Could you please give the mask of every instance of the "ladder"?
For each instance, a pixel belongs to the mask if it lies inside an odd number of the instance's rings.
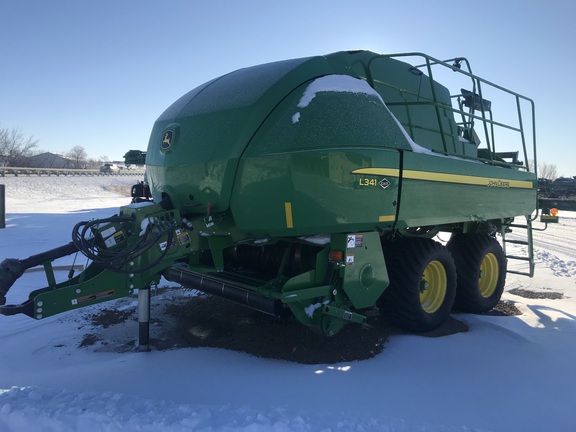
[[[533,250],[532,219],[528,216],[526,216],[526,223],[514,223],[507,225],[503,225],[501,229],[502,242],[503,250],[507,260],[515,260],[525,262],[528,264],[528,271],[511,270],[507,269],[507,273],[522,275],[530,277],[534,277],[534,254]],[[506,244],[514,244],[527,246],[527,255],[523,256],[515,255],[508,255],[506,248]],[[515,228],[522,238],[523,239],[510,239],[506,238],[507,232],[511,232],[510,228]]]

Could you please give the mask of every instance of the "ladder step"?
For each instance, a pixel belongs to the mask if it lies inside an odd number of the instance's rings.
[[[506,239],[505,242],[507,243],[516,244],[525,245],[529,245],[529,242],[524,240],[510,240]]]
[[[530,257],[525,257],[509,255],[506,255],[506,258],[511,259],[525,261],[530,261]]]
[[[533,248],[532,229],[532,220],[526,217],[526,223],[514,223],[505,227],[508,228],[514,228],[518,230],[506,229],[502,228],[502,245],[506,253],[506,244],[514,244],[526,246],[528,249],[527,256],[506,255],[506,259],[519,261],[527,263],[527,265],[522,265],[524,271],[518,270],[506,270],[507,273],[520,275],[524,276],[533,277],[535,265],[534,264]],[[506,239],[505,234],[512,231],[516,231],[517,235],[519,233],[521,239],[517,240],[509,239],[511,240]],[[526,267],[528,267],[528,271],[526,271]]]
[[[511,270],[507,270],[507,273],[516,274],[524,276],[528,276],[531,277],[534,275],[528,272],[526,272]]]

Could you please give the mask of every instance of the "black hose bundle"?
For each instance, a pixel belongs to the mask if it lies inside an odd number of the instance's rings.
[[[98,241],[92,236],[93,231],[92,228],[104,223],[119,223],[130,222],[134,220],[132,216],[116,216],[88,221],[82,221],[75,225],[72,232],[72,241],[79,251],[89,259],[103,268],[118,273],[142,273],[147,271],[161,262],[164,258],[173,241],[175,228],[174,223],[164,223],[162,227],[155,224],[149,223],[146,227],[138,242],[129,249],[119,250],[111,250],[100,246]],[[164,236],[168,236],[165,241],[166,245],[163,249],[161,255],[156,259],[144,267],[136,268],[127,268],[127,265],[156,245],[160,246],[160,241]]]

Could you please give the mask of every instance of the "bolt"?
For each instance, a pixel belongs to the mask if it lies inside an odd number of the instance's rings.
[[[420,287],[420,293],[424,293],[429,287],[429,282],[423,279],[421,282]]]

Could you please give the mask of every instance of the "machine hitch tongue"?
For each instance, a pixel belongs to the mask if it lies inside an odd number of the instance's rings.
[[[10,259],[6,259],[0,263],[0,305],[4,305],[6,302],[6,296],[10,288],[19,277],[23,274],[25,269],[22,268],[21,261],[17,259],[12,259],[8,258]]]
[[[0,306],[5,305],[6,301],[6,296],[8,292],[17,279],[22,276],[25,270],[62,257],[75,253],[79,250],[71,241],[70,243],[36,255],[31,256],[23,260],[11,258],[6,259],[0,263]]]
[[[6,305],[6,295],[9,289],[24,272],[25,269],[22,268],[21,261],[17,259],[12,258],[8,258],[0,263],[0,306]]]

